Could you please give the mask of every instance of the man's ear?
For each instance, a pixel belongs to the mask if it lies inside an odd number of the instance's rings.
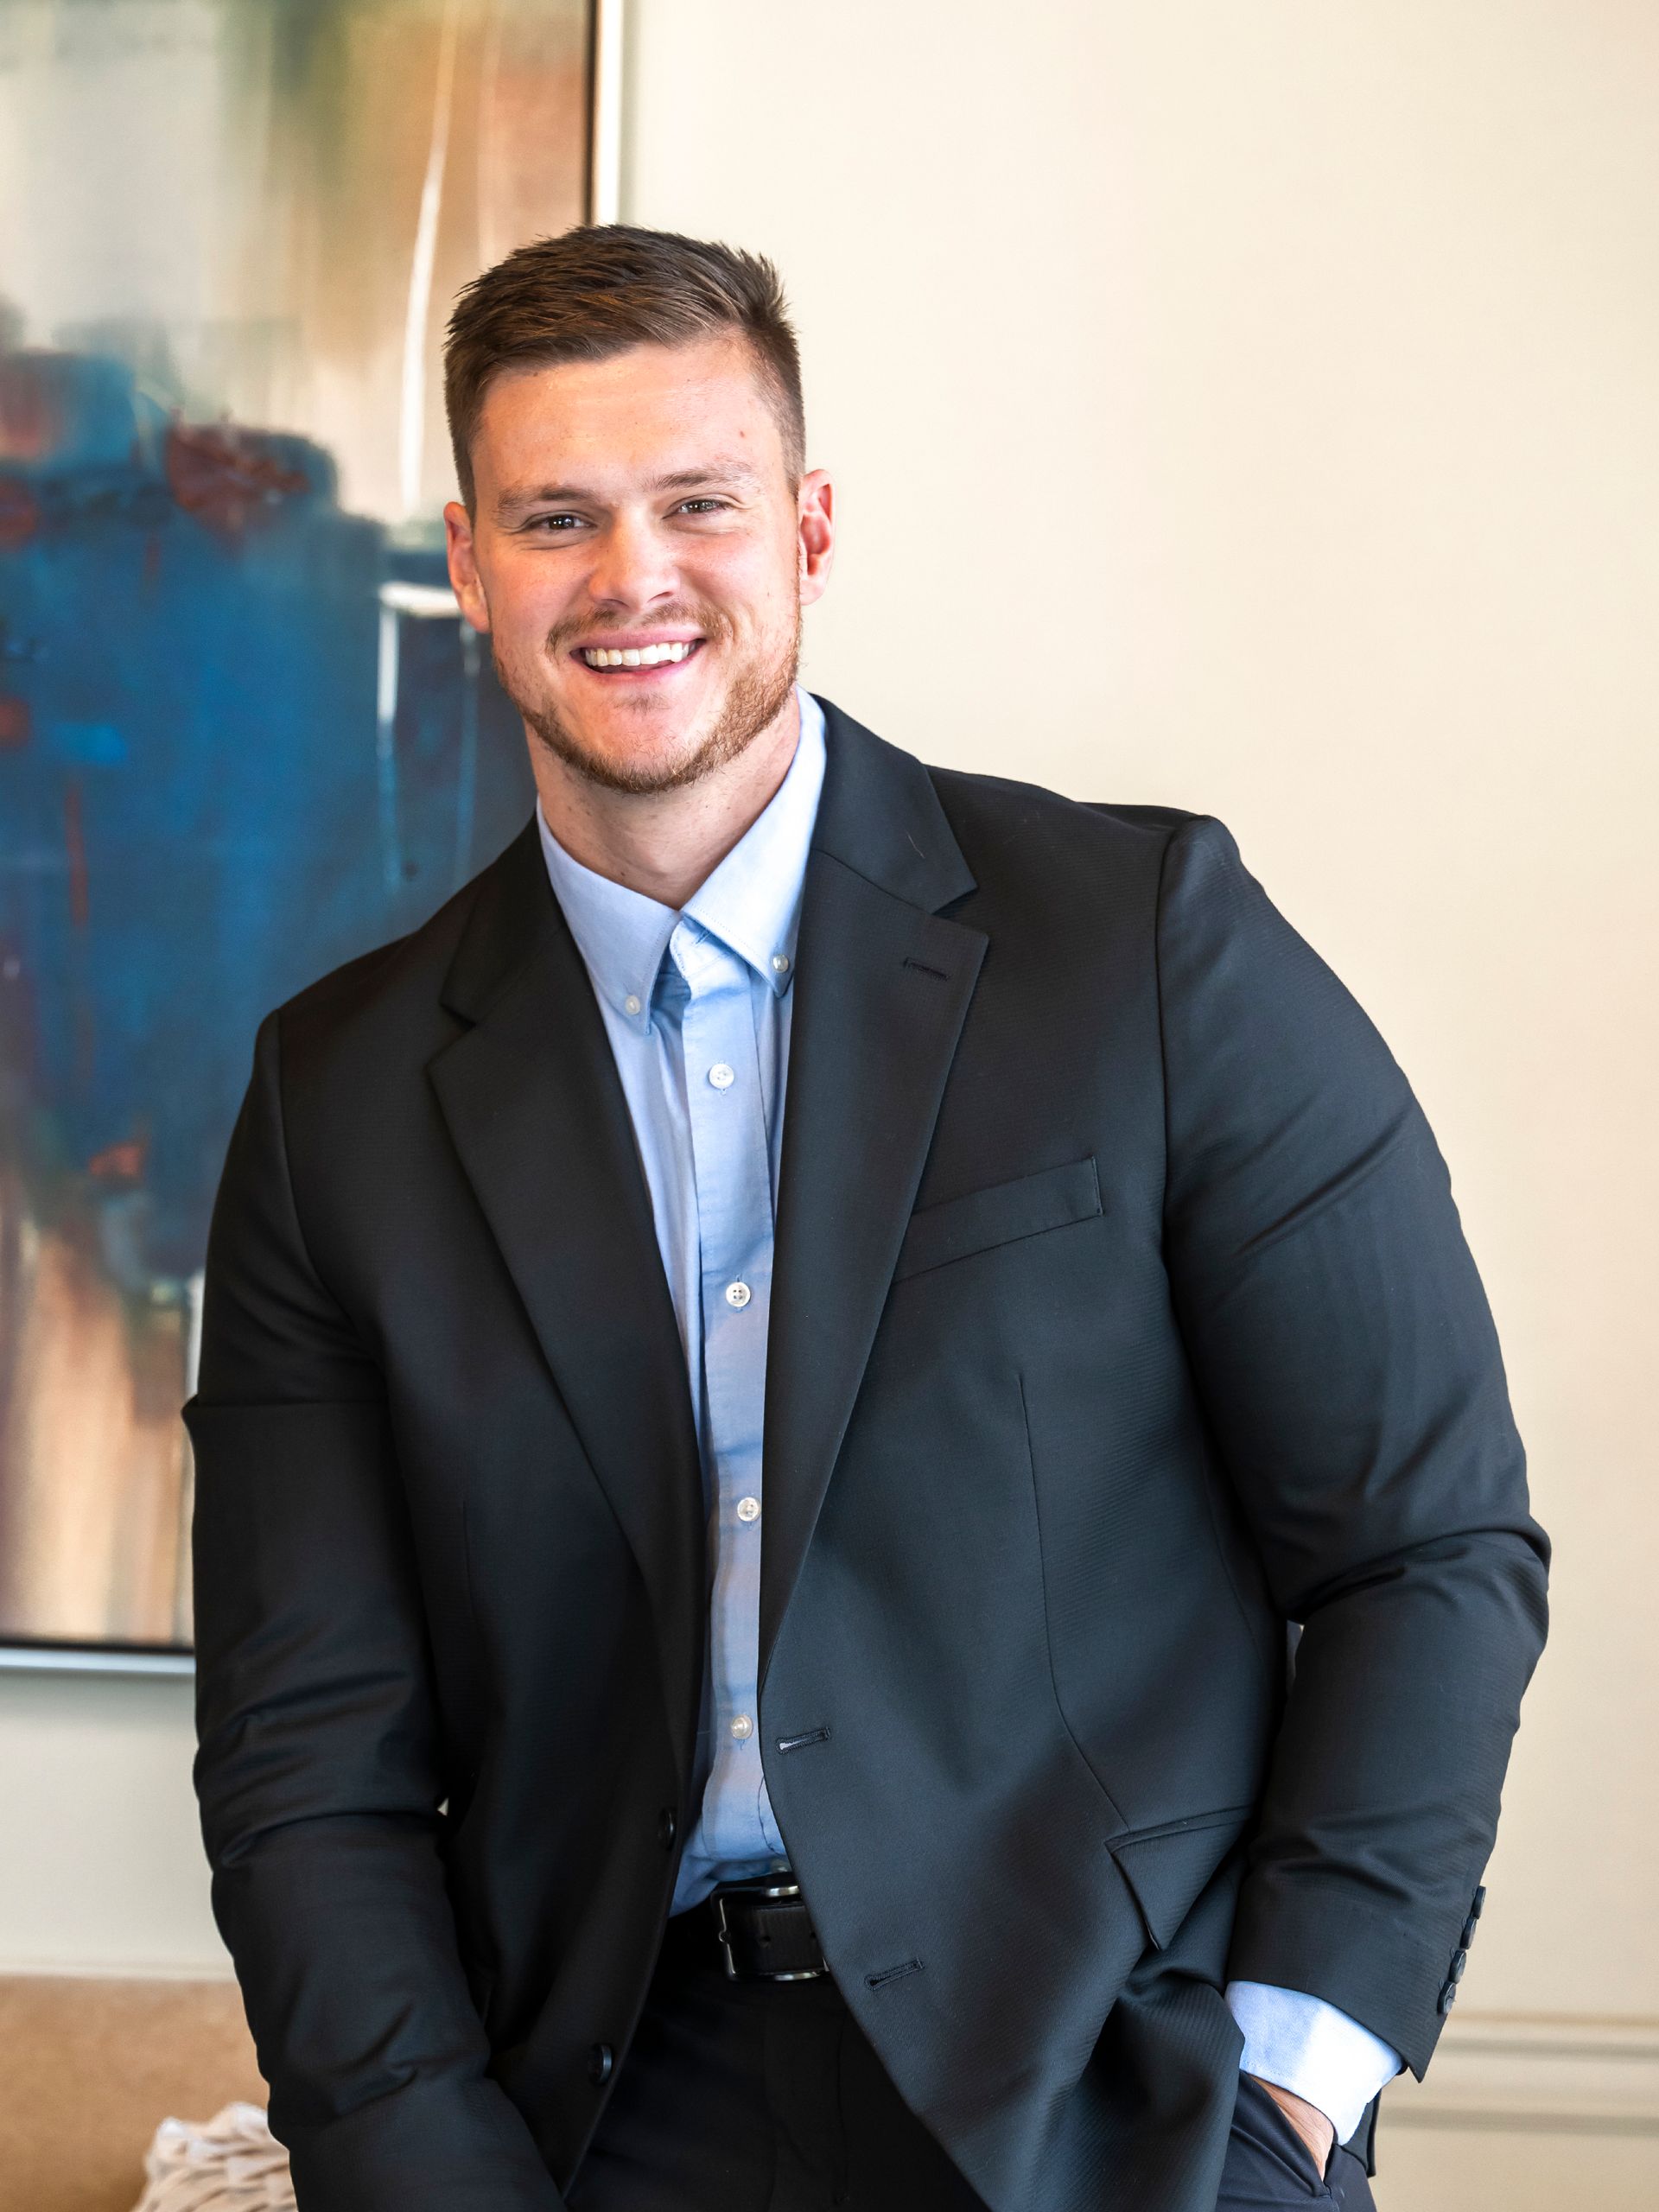
[[[810,604],[821,596],[827,585],[833,563],[835,521],[833,486],[828,472],[819,468],[802,478],[798,494],[798,578],[802,604]]]
[[[451,584],[467,620],[474,631],[486,633],[491,626],[487,601],[476,560],[472,518],[461,503],[450,502],[444,509],[447,557]]]

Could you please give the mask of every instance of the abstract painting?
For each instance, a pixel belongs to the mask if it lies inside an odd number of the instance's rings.
[[[190,1465],[178,1408],[192,1387],[207,1217],[261,1014],[322,971],[416,925],[512,836],[533,800],[521,728],[446,584],[440,510],[454,489],[440,393],[442,329],[455,290],[517,243],[583,220],[591,207],[595,11],[588,0],[0,0],[0,1643],[40,1652],[188,1649]]]

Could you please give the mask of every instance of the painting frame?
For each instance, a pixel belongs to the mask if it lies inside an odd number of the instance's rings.
[[[583,0],[587,28],[582,191],[580,219],[604,223],[621,219],[626,0]],[[92,1633],[83,1636],[19,1632],[15,1624],[0,1617],[0,1672],[67,1672],[143,1675],[188,1675],[194,1669],[189,1642]],[[388,620],[397,635],[429,626],[401,619],[423,611],[422,594],[434,604],[441,585],[418,582],[382,587],[380,736],[385,739],[385,645]],[[199,1299],[185,1374],[188,1395],[194,1382],[194,1339],[199,1332]],[[188,1483],[177,1538],[183,1556],[188,1536]],[[0,511],[0,544],[8,517]],[[0,1329],[6,1325],[6,1311],[0,1306]]]

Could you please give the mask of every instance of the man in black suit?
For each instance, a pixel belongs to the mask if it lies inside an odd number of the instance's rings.
[[[453,582],[526,722],[540,804],[521,836],[424,927],[306,990],[264,1024],[212,1231],[195,1442],[201,1802],[215,1889],[304,2212],[1180,2211],[1316,2200],[1368,2205],[1369,2117],[1390,2073],[1427,2065],[1472,1938],[1519,1697],[1543,1640],[1545,1570],[1491,1325],[1429,1130],[1389,1054],[1341,986],[1273,910],[1216,822],[925,767],[794,685],[801,611],[826,582],[835,528],[829,479],[803,468],[799,367],[772,270],[722,247],[614,226],[526,246],[468,288],[452,321],[447,384],[464,502],[448,510]],[[1052,613],[1031,645],[1077,645]]]

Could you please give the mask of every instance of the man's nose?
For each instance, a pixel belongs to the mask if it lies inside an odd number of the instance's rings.
[[[679,584],[671,544],[649,518],[623,516],[614,518],[599,539],[588,581],[589,594],[597,601],[616,607],[639,609],[661,598],[675,596]]]

